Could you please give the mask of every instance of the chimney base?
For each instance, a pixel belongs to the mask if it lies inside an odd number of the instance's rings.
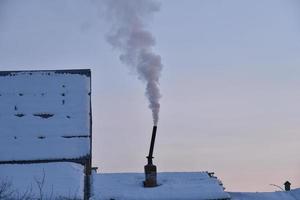
[[[156,187],[157,185],[157,169],[155,165],[151,164],[148,164],[144,166],[145,174],[145,176],[144,187]]]

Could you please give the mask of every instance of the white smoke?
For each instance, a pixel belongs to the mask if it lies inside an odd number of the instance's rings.
[[[160,105],[159,100],[161,96],[159,88],[159,79],[162,68],[161,57],[153,52],[152,48],[155,44],[155,40],[151,33],[146,30],[146,22],[155,12],[159,11],[159,6],[156,2],[149,0],[105,0],[106,11],[108,20],[112,25],[111,29],[107,37],[108,42],[114,47],[121,51],[120,60],[127,65],[133,68],[137,73],[139,79],[146,83],[146,91],[145,93],[149,101],[149,107],[152,111],[154,125],[157,125],[159,114]]]

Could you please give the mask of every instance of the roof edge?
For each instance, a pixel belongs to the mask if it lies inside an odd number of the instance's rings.
[[[0,71],[0,76],[9,76],[18,73],[27,73],[44,72],[53,72],[57,74],[77,74],[84,75],[88,77],[91,77],[91,69],[61,69],[57,70],[24,70],[6,71]]]

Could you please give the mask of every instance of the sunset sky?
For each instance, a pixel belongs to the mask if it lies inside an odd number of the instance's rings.
[[[160,9],[148,23],[147,29],[152,32],[156,40],[155,52],[161,56],[164,67],[160,81],[162,97],[160,119],[158,123],[157,141],[154,152],[154,161],[159,171],[214,171],[223,182],[228,191],[272,191],[277,190],[269,184],[281,185],[288,179],[294,187],[300,187],[300,1],[294,0],[160,0]],[[93,0],[42,0],[0,0],[0,70],[21,70],[91,68],[93,87],[93,165],[99,167],[99,172],[142,172],[149,146],[152,128],[152,118],[144,92],[144,85],[132,70],[120,62],[118,50],[111,47],[105,38],[110,26],[110,20],[104,20],[101,1]]]

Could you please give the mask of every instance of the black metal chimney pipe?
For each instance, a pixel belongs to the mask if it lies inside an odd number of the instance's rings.
[[[155,141],[156,136],[157,126],[153,126],[153,129],[152,134],[150,147],[148,156],[147,157],[148,161],[148,165],[152,165],[154,163],[152,162],[153,156],[153,152]]]
[[[155,164],[154,166],[152,161],[153,157],[153,153],[155,141],[156,136],[157,126],[155,125],[154,124],[152,134],[150,147],[148,156],[147,157],[148,162],[147,165],[144,166],[145,174],[144,188],[145,187],[156,187],[157,185],[157,170]]]

